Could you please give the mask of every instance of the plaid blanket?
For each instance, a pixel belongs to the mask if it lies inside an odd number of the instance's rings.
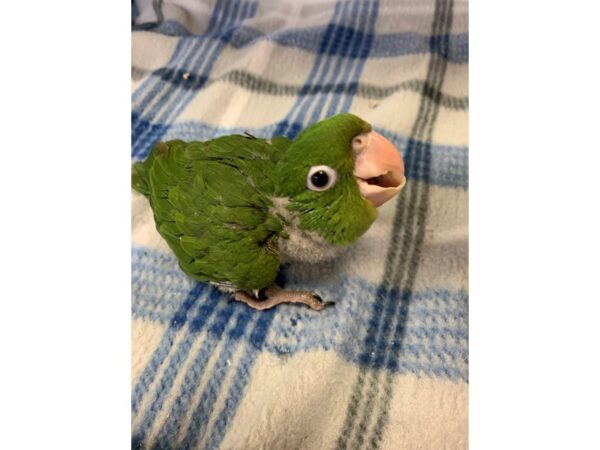
[[[402,151],[409,184],[396,200],[381,207],[378,220],[352,250],[333,264],[284,266],[279,281],[289,288],[314,290],[337,305],[321,312],[286,304],[260,313],[183,274],[171,252],[157,233],[147,199],[132,193],[132,444],[133,448],[316,449],[403,448],[458,449],[467,447],[468,319],[467,267],[468,263],[467,154],[468,89],[468,4],[450,0],[249,1],[135,0],[133,7],[132,58],[132,161],[143,159],[158,139],[205,140],[226,134],[247,132],[265,139],[277,134],[292,137],[309,124],[345,110],[363,117]]]

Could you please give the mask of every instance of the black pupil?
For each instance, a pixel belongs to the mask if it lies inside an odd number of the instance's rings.
[[[329,180],[329,176],[325,171],[321,170],[320,170],[311,175],[311,180],[312,184],[316,187],[321,188],[327,185],[327,184]]]

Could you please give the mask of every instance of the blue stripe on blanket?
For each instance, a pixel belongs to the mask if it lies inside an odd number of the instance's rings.
[[[274,135],[292,137],[299,133],[303,125],[297,122],[307,117],[307,110],[314,102],[315,97],[312,96],[315,86],[323,83],[326,71],[333,58],[327,58],[325,55],[331,56],[331,52],[335,47],[338,42],[336,38],[341,32],[342,22],[348,18],[348,8],[350,2],[343,3],[338,1],[335,4],[332,17],[324,32],[318,48],[317,56],[305,83],[291,108],[288,112],[283,120],[279,122],[275,130]]]
[[[233,357],[242,345],[252,347],[245,349],[239,363],[235,369],[234,381],[230,387],[225,409],[220,412],[211,433],[211,442],[220,442],[224,429],[231,417],[230,409],[235,408],[248,379],[248,372],[264,342],[274,311],[259,316],[248,308],[232,308],[230,303],[223,301],[221,293],[198,283],[193,290],[202,285],[201,298],[185,317],[177,321],[181,332],[175,346],[170,325],[165,333],[170,351],[166,356],[164,338],[155,351],[147,370],[137,383],[134,390],[134,405],[140,405],[145,394],[152,393],[151,405],[142,412],[141,424],[134,430],[133,441],[134,447],[142,445],[173,388],[176,377],[180,374],[187,359],[191,358],[166,421],[161,428],[154,448],[167,448],[173,445],[173,436],[180,430],[182,417],[192,408],[192,421],[183,441],[177,448],[193,448],[198,438],[204,434],[208,419],[213,413],[217,397],[221,391]],[[135,270],[133,288],[135,304],[139,303],[148,308],[156,307],[162,303],[164,310],[173,308],[172,299],[164,300],[160,293],[160,285],[163,278],[160,273],[161,264],[169,256],[142,249],[134,250],[134,260],[136,254],[140,256],[139,265],[134,262],[134,267],[154,269],[148,272]],[[208,362],[214,353],[218,353],[214,367],[206,374],[208,380],[199,400],[192,405],[192,397],[208,367]],[[186,285],[185,280],[173,279],[173,270],[167,268],[164,279],[175,285]],[[142,293],[145,282],[150,280],[155,288],[150,297],[145,299]],[[193,344],[206,336],[194,354],[190,355]],[[158,368],[164,364],[165,370],[159,375]],[[197,297],[197,291],[186,298]],[[138,317],[134,306],[133,318]],[[167,323],[172,324],[172,320],[168,318]],[[138,408],[134,406],[133,411],[137,412]]]
[[[374,6],[374,12],[370,15],[367,28],[368,32],[363,34],[358,54],[359,61],[353,68],[348,77],[343,78],[346,82],[348,86],[348,90],[344,94],[344,102],[341,108],[342,111],[348,111],[358,88],[358,83],[367,60],[372,53],[375,36],[374,31],[377,18],[379,11],[379,1]],[[342,99],[342,92],[333,95],[332,102],[326,116],[335,114],[337,110],[337,103]]]
[[[225,398],[225,404],[221,411],[219,412],[211,431],[206,440],[206,449],[211,450],[219,448],[231,419],[233,418],[244,393],[246,386],[250,380],[250,372],[256,360],[260,354],[260,347],[246,343],[243,348],[243,354],[232,378],[231,384]],[[258,326],[260,333],[255,333],[255,343],[261,336],[266,337],[267,328],[266,324],[269,318],[265,317]]]
[[[144,84],[133,94],[132,123],[132,150],[134,155],[140,154],[147,151],[165,131],[167,126],[174,121],[194,97],[197,90],[201,88],[208,78],[213,66],[233,31],[244,20],[254,15],[257,8],[257,2],[243,2],[235,0],[228,2],[219,2],[213,12],[207,36],[222,33],[214,30],[225,30],[223,39],[218,40],[204,39],[184,39],[178,43],[174,53],[178,55],[172,58],[172,68],[179,69],[169,72],[171,77],[183,70],[196,74],[188,79],[164,79],[153,77],[148,84]]]
[[[237,302],[228,301],[227,296],[203,284],[193,282],[179,270],[174,255],[140,247],[134,247],[132,255],[133,318],[155,320],[166,326],[165,334],[135,385],[132,405],[133,415],[140,415],[139,425],[133,430],[133,447],[143,445],[168,397],[175,398],[168,408],[167,419],[159,429],[154,448],[165,448],[174,444],[173,438],[178,434],[184,437],[178,448],[193,448],[202,440],[203,448],[218,448],[250,379],[250,371],[260,353],[266,351],[285,357],[301,352],[320,349],[334,351],[349,361],[360,364],[361,349],[365,336],[376,285],[362,280],[343,278],[334,286],[322,286],[303,280],[302,288],[316,289],[329,300],[336,294],[342,298],[334,308],[319,313],[293,305],[284,305],[272,310],[257,312]],[[395,335],[391,336],[391,348],[400,354],[393,365],[384,365],[385,348],[373,347],[374,356],[369,363],[370,367],[388,369],[398,373],[413,373],[467,381],[468,339],[467,292],[439,289],[415,293],[411,297],[411,306],[401,349]],[[293,287],[300,287],[301,280],[293,278],[289,272],[287,283]],[[184,417],[191,413],[191,423],[184,429]],[[151,400],[143,410],[139,408],[148,395]],[[178,376],[184,378],[175,388],[175,380]],[[404,294],[398,291],[391,295],[399,296]],[[209,425],[211,416],[215,423]]]
[[[172,436],[179,430],[181,418],[192,405],[190,404],[193,393],[197,387],[198,383],[208,366],[208,362],[212,354],[218,346],[222,349],[218,359],[223,362],[228,366],[231,362],[232,354],[236,348],[235,343],[232,337],[236,333],[243,333],[252,318],[249,315],[237,312],[235,319],[227,329],[224,327],[216,327],[215,333],[210,335],[210,339],[197,351],[190,364],[190,368],[186,374],[177,394],[176,399],[171,408],[168,417],[159,434],[158,439],[158,447],[163,448],[168,447]],[[206,401],[201,401],[200,405],[207,407]],[[224,308],[227,305],[219,305]],[[223,377],[219,377],[221,382]]]
[[[233,329],[237,333],[230,333],[221,344],[221,350],[205,389],[193,410],[191,423],[180,446],[183,449],[191,449],[196,447],[199,440],[205,433],[209,418],[213,415],[217,399],[222,390],[227,374],[230,370],[231,360],[241,344],[234,341],[235,337],[244,337],[243,354],[240,361],[231,376],[232,385],[229,390],[232,391],[228,397],[230,405],[232,400],[231,394],[238,396],[238,402],[245,385],[240,385],[241,380],[249,380],[249,370],[253,365],[258,354],[255,350],[262,348],[270,324],[274,316],[272,312],[263,316],[253,314],[249,314],[245,311],[239,311]],[[228,421],[232,416],[226,409],[219,415],[223,417],[218,425],[224,427],[223,418]],[[254,351],[248,351],[248,347],[252,347]],[[213,435],[218,430],[213,427]]]
[[[456,63],[468,63],[468,34],[464,33],[445,36],[431,36],[414,33],[406,32],[402,33],[378,34],[370,33],[369,37],[373,42],[370,58],[384,58],[433,52],[440,55],[445,54],[449,61]],[[234,48],[241,48],[259,43],[264,40],[270,40],[283,47],[297,48],[314,53],[320,52],[319,46],[323,36],[327,29],[327,26],[299,28],[287,28],[267,33],[245,26],[238,27],[227,42]],[[179,23],[174,21],[167,21],[152,30],[170,36],[190,37],[195,36]],[[447,38],[450,46],[447,51],[442,50],[441,43]],[[349,27],[345,27],[345,34],[356,33]],[[223,35],[215,34],[212,39],[224,39]],[[350,53],[351,57],[360,55]],[[201,34],[198,38],[203,38]]]
[[[197,283],[190,291],[180,304],[176,311],[169,320],[168,327],[151,359],[140,376],[132,394],[132,412],[135,413],[139,409],[142,397],[146,390],[147,385],[155,378],[157,372],[162,365],[172,349],[175,337],[177,333],[183,326],[187,319],[188,312],[196,303],[201,294],[208,291],[207,286]],[[138,291],[133,298],[135,299],[142,299],[143,297]],[[134,281],[132,286],[137,286]],[[165,286],[167,290],[171,286]],[[136,291],[132,288],[132,294]]]
[[[139,10],[135,1],[136,0],[131,0],[131,21],[132,27],[139,16]]]
[[[304,88],[314,90],[315,85],[321,85],[325,83],[325,77],[329,76],[327,83],[335,84],[340,78],[344,81],[348,80],[351,67],[359,56],[360,49],[364,46],[362,38],[365,34],[363,31],[353,32],[358,20],[358,30],[364,30],[369,13],[370,6],[368,2],[361,3],[360,13],[357,14],[358,2],[353,2],[351,11],[345,8],[343,14],[341,23],[349,22],[349,26],[340,25],[335,27],[329,45],[322,48],[327,55],[334,57],[324,59],[323,69],[318,80],[314,81],[313,77],[309,76]],[[309,119],[304,119],[309,123],[315,123],[320,119],[324,105],[329,99],[330,95],[321,95],[316,98],[316,102]],[[311,104],[310,97],[305,96],[300,100],[305,102],[304,106],[299,112],[300,117],[291,120],[291,114],[285,118],[291,121],[307,117],[307,106]],[[329,111],[328,115],[335,114],[336,108],[333,113]],[[376,17],[376,14],[371,14],[371,17]]]
[[[414,173],[407,171],[407,178],[416,179],[427,181],[433,185],[463,189],[468,189],[468,147],[433,145],[430,172],[425,179],[422,175],[422,170]],[[255,136],[266,138],[274,135],[277,124],[272,124],[261,128],[237,127],[217,127],[209,124],[198,122],[178,122],[169,127],[165,126],[164,140],[181,139],[186,141],[197,140],[203,141],[230,134],[241,134],[248,132]],[[404,153],[409,144],[408,138],[376,126],[375,129],[389,139]],[[135,156],[133,161],[146,158],[146,153]]]
[[[381,348],[374,340],[370,348],[373,353],[369,365],[375,368],[385,367],[396,372],[442,376],[455,380],[467,380],[468,296],[464,290],[430,289],[422,292],[406,293],[399,289],[392,289],[390,294],[392,304],[398,303],[401,296],[410,295],[410,308],[405,329],[394,330],[388,343]],[[287,286],[318,291],[325,299],[337,301],[335,307],[319,313],[292,305],[283,305],[267,313],[275,315],[267,340],[262,345],[262,338],[255,342],[247,336],[239,325],[227,334],[227,338],[233,340],[249,340],[254,346],[282,355],[317,349],[334,350],[352,362],[362,363],[363,343],[368,342],[367,330],[377,285],[360,279],[343,277],[330,284],[316,283],[312,280],[288,279]],[[179,300],[174,297],[165,299],[160,293],[173,285],[189,285],[189,278],[182,272],[176,273],[177,263],[174,256],[142,247],[134,247],[132,257],[133,287],[133,317],[154,320],[172,327],[173,312],[177,303],[185,303],[186,294],[182,291]],[[203,294],[195,317],[188,320],[190,334],[181,341],[182,350],[176,350],[175,355],[182,351],[186,356],[197,332],[203,330],[214,347],[220,341],[226,328],[231,327],[230,318],[239,324],[249,322],[266,313],[253,311],[244,305],[228,300],[228,296],[219,294],[214,289],[202,288]],[[400,356],[387,365],[384,357],[387,344]],[[405,338],[400,349],[394,341],[403,334]],[[144,286],[151,278],[155,290],[147,290]],[[158,353],[165,354],[159,343]],[[173,356],[178,362],[182,357]]]
[[[188,329],[171,353],[151,403],[151,407],[147,409],[143,417],[141,426],[137,431],[138,436],[147,434],[158,413],[164,404],[173,387],[176,378],[186,360],[190,355],[191,348],[198,337],[198,331],[205,329],[212,337],[197,355],[190,371],[194,380],[193,385],[197,384],[197,380],[202,376],[202,369],[206,367],[207,360],[218,344],[220,340],[226,325],[234,312],[231,308],[227,308],[219,298],[219,293],[211,288],[209,298],[205,298],[204,304],[200,303],[192,319],[188,321]],[[190,383],[181,387],[189,389]],[[177,396],[180,403],[183,397]],[[210,322],[211,318],[215,318],[214,322]],[[168,418],[166,427],[170,423]]]

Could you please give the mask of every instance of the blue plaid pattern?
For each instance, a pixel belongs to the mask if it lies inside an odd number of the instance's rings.
[[[284,265],[277,281],[286,287],[313,290],[337,305],[320,313],[289,304],[259,313],[186,276],[155,231],[147,200],[133,195],[132,301],[133,350],[132,415],[132,448],[362,448],[435,447],[427,437],[436,432],[445,448],[466,448],[466,391],[468,380],[468,339],[467,232],[468,148],[466,138],[468,40],[465,5],[447,0],[430,2],[359,0],[312,3],[227,0],[196,2],[185,0],[174,2],[134,1],[133,30],[132,161],[142,160],[157,141],[171,139],[202,140],[245,131],[262,138],[281,134],[292,138],[309,124],[345,110],[361,115],[398,146],[404,157],[409,184],[394,204],[383,206],[378,222],[343,260],[327,266]],[[335,410],[339,420],[310,425],[313,414],[275,375],[269,379],[268,361],[278,361],[273,373],[315,380],[335,376],[343,386],[343,399],[327,396],[316,381],[306,385],[324,397],[322,408]],[[411,406],[417,412],[397,410],[409,379],[418,398],[445,398],[458,417],[447,429],[443,420],[417,421],[433,407],[425,401]],[[345,373],[320,372],[320,367],[293,363],[310,358],[349,368]],[[289,421],[278,422],[280,402],[292,411]],[[265,378],[280,395],[276,403],[264,391]],[[309,430],[310,440],[294,434],[298,428]],[[397,430],[397,423],[405,423],[413,432]],[[270,418],[261,420],[261,406]]]

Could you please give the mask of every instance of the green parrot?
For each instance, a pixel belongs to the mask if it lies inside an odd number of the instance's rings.
[[[377,216],[376,208],[397,194],[405,185],[404,167],[400,152],[366,122],[355,115],[345,113],[328,118],[308,127],[293,141],[283,137],[260,139],[249,134],[224,136],[206,142],[173,140],[156,144],[145,161],[132,165],[132,187],[149,198],[157,230],[175,254],[183,271],[194,279],[211,284],[232,294],[234,299],[257,309],[266,309],[285,302],[303,303],[319,311],[329,304],[318,295],[308,291],[289,291],[276,286],[275,279],[282,262],[296,260],[314,263],[333,258],[367,231]]]

